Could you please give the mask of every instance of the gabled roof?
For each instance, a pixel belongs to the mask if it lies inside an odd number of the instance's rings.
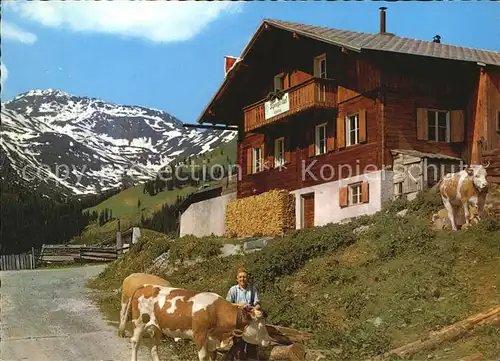
[[[500,66],[500,52],[455,46],[442,43],[436,43],[432,41],[426,41],[399,37],[392,34],[368,33],[358,32],[308,25],[297,23],[270,19],[266,19],[265,22],[285,30],[312,37],[354,50],[358,51],[369,50],[393,52],[430,57],[463,61],[477,62],[489,65]]]
[[[261,32],[264,26],[268,25],[314,39],[359,52],[363,50],[382,51],[429,57],[478,63],[486,65],[500,66],[500,52],[496,51],[468,48],[433,42],[399,37],[389,33],[366,33],[330,28],[272,19],[264,19],[239,57],[243,60],[236,63],[226,77],[214,96],[207,105],[198,119],[198,123],[202,123],[202,118],[213,103],[226,87],[228,83],[244,62],[244,58]]]

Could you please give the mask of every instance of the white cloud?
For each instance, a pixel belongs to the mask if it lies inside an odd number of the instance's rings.
[[[60,1],[16,2],[10,3],[10,8],[18,12],[26,18],[37,22],[48,27],[58,27],[77,31],[112,34],[145,39],[157,42],[169,42],[189,40],[202,31],[206,26],[225,13],[239,12],[242,7],[242,2],[234,2],[216,1],[210,2],[192,1],[94,1],[65,2]]]
[[[6,81],[8,77],[8,73],[7,69],[3,63],[1,63],[0,66],[0,83],[2,88],[3,88]]]
[[[30,32],[24,30],[20,28],[13,24],[2,21],[1,25],[2,35],[2,40],[12,40],[22,42],[20,43],[30,44],[34,43],[37,39],[36,35]]]

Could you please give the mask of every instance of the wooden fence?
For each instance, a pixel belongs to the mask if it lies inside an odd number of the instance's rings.
[[[31,253],[8,255],[0,255],[0,270],[14,270],[33,269],[40,265],[81,263],[96,262],[110,262],[115,260],[122,254],[128,252],[130,245],[126,243],[122,248],[118,249],[114,246],[97,246],[75,245],[43,245],[39,253],[33,249]]]
[[[120,254],[127,252],[129,248],[129,244],[125,244],[122,249],[118,249],[114,246],[97,246],[75,245],[43,245],[40,257],[40,263],[67,262],[79,263],[92,261],[103,262],[107,262],[116,260]]]
[[[36,265],[35,256],[33,249],[32,252],[28,253],[18,254],[4,255],[0,255],[0,270],[15,270],[34,269]]]

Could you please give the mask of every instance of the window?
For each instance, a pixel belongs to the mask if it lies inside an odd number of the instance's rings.
[[[394,184],[394,198],[400,198],[402,196],[403,192],[403,182],[399,182]]]
[[[356,183],[358,184],[349,185],[349,204],[358,204],[362,202],[361,196],[362,194],[362,184],[360,183]]]
[[[361,182],[358,182],[339,188],[339,205],[341,208],[350,206],[351,205],[357,205],[369,202],[369,184],[366,180]]]
[[[346,117],[346,142],[348,146],[358,144],[360,139],[359,138],[360,133],[359,120],[359,114],[355,114]]]
[[[253,173],[256,173],[262,171],[262,155],[260,146],[255,148],[253,148],[253,155],[252,160],[253,158]]]
[[[428,138],[430,141],[449,142],[450,140],[450,121],[449,112],[447,111],[428,110]]]
[[[274,91],[279,90],[283,90],[284,88],[284,83],[285,75],[284,73],[280,73],[274,77]]]
[[[327,78],[326,63],[326,54],[323,54],[315,58],[314,65],[314,74],[316,77],[323,78]]]
[[[324,123],[317,126],[316,125],[315,138],[315,154],[318,155],[323,154],[327,152],[327,123]]]
[[[275,167],[279,167],[284,165],[285,161],[284,156],[285,158],[284,143],[284,138],[282,137],[277,139],[276,139],[274,143],[274,163]]]

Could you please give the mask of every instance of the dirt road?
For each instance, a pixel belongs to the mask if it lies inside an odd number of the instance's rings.
[[[116,334],[116,328],[106,322],[102,314],[89,297],[91,291],[85,287],[85,281],[101,272],[104,266],[92,266],[88,267],[42,270],[12,271],[0,271],[1,287],[1,321],[0,360],[5,361],[129,361],[131,355],[128,338],[119,338]],[[150,360],[143,350],[139,356],[140,361]]]

